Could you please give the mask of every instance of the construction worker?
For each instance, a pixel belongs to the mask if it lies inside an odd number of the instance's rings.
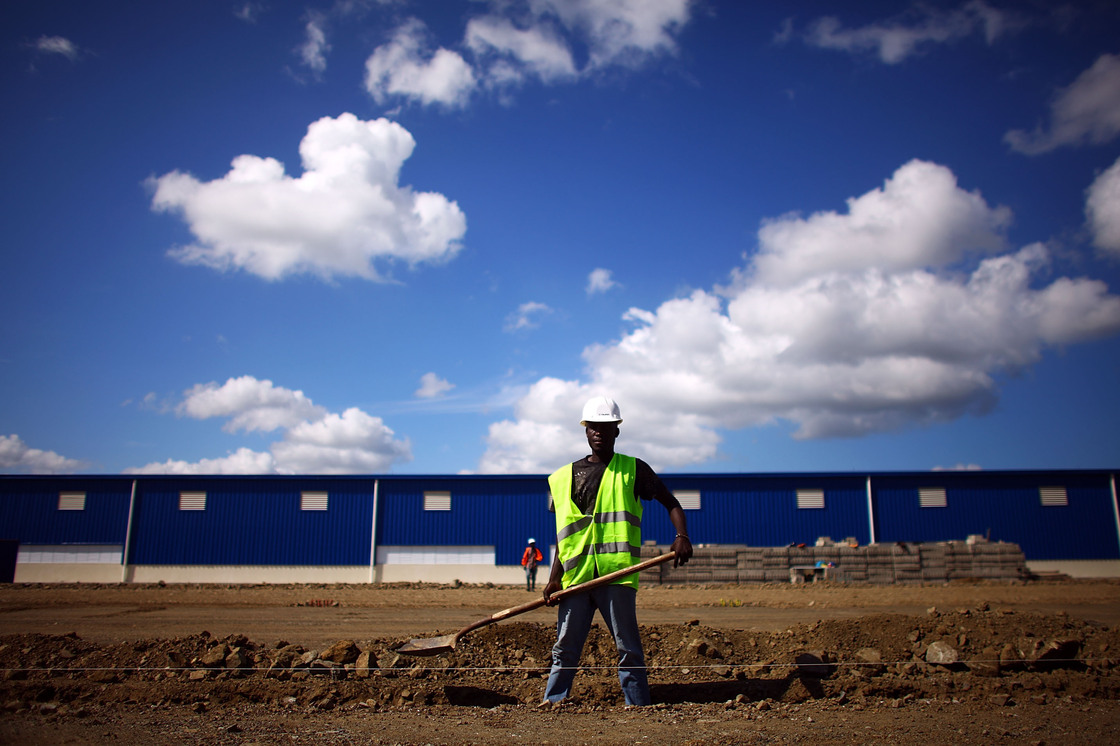
[[[534,592],[536,582],[537,568],[539,564],[543,559],[543,555],[537,546],[534,538],[528,538],[528,545],[525,550],[521,562],[526,574],[526,579],[527,591]]]
[[[654,499],[666,508],[676,533],[671,549],[676,552],[675,565],[685,564],[692,555],[685,514],[678,501],[645,461],[614,452],[622,420],[618,406],[612,399],[600,396],[586,402],[581,417],[591,454],[554,472],[549,478],[550,508],[555,514],[557,530],[557,551],[543,595],[550,606],[552,593],[640,562],[642,502]],[[552,665],[544,696],[545,702],[557,703],[568,697],[596,608],[615,641],[619,656],[619,678],[626,705],[649,705],[650,697],[644,657],[636,615],[637,572],[608,585],[562,598],[558,604],[557,639],[552,652]]]

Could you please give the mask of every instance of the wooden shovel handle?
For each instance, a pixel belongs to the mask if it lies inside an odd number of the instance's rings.
[[[564,598],[594,589],[611,583],[621,578],[663,563],[673,559],[677,556],[675,551],[671,551],[665,554],[645,560],[635,565],[618,570],[557,592],[551,595],[550,600],[554,602]],[[460,637],[471,631],[508,618],[545,606],[546,602],[542,596],[533,601],[500,611],[487,618],[478,621],[461,630],[456,637]]]

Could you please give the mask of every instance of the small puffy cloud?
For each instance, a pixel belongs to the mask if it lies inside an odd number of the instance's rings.
[[[382,103],[392,96],[398,96],[423,104],[437,104],[450,108],[464,107],[478,84],[473,69],[458,53],[442,48],[430,54],[426,39],[427,28],[417,19],[412,19],[399,28],[390,42],[377,48],[366,62],[365,87],[376,102]]]
[[[1120,134],[1120,55],[1103,54],[1088,70],[1083,72],[1067,87],[1058,92],[1051,105],[1049,128],[1038,127],[1033,131],[1011,130],[1003,138],[1013,150],[1029,155],[1044,153],[1066,145],[1099,144],[1109,142]]]
[[[1103,282],[1088,278],[1054,277],[1047,246],[1038,242],[1014,251],[1005,247],[1001,232],[1011,215],[959,186],[945,167],[916,161],[902,166],[884,186],[848,200],[848,211],[764,221],[759,233],[759,252],[733,273],[731,285],[667,300],[654,310],[631,308],[623,317],[634,326],[618,340],[585,348],[586,380],[543,379],[530,386],[515,407],[515,418],[492,424],[479,468],[484,472],[542,472],[585,452],[577,415],[585,398],[603,392],[620,402],[624,423],[618,449],[641,456],[658,468],[698,464],[717,458],[721,432],[790,422],[796,439],[851,437],[939,423],[990,412],[999,400],[999,375],[1025,370],[1040,360],[1044,350],[1120,333],[1120,300]]]
[[[1102,253],[1120,257],[1120,158],[1112,166],[1095,179],[1088,191],[1086,206],[1086,212],[1094,244]]]
[[[326,54],[332,49],[327,39],[326,20],[322,15],[313,13],[305,25],[305,39],[298,49],[303,64],[317,74],[323,73],[327,68]]]
[[[178,170],[150,180],[153,210],[181,215],[198,242],[172,250],[170,255],[186,264],[197,264],[220,270],[240,269],[271,281],[303,272],[329,279],[337,276],[382,280],[379,266],[401,261],[411,266],[448,261],[458,253],[466,227],[465,217],[456,203],[437,193],[419,192],[398,183],[400,169],[416,146],[411,134],[400,125],[385,119],[364,121],[347,112],[336,118],[325,117],[310,125],[299,147],[305,173],[297,178],[286,175],[281,162],[248,154],[236,157],[228,175],[206,183]]]
[[[387,427],[379,417],[372,416],[357,408],[349,408],[341,414],[331,414],[315,422],[304,422],[290,429],[282,441],[272,445],[272,452],[279,472],[297,474],[317,473],[322,474],[347,474],[386,471],[394,462],[411,460],[410,442],[395,439],[393,430]]]
[[[80,51],[74,43],[65,37],[57,36],[40,36],[34,44],[34,48],[40,53],[63,56],[72,61],[76,61],[80,56]]]
[[[141,467],[125,469],[123,473],[129,474],[168,475],[227,475],[270,474],[276,472],[272,454],[254,451],[248,448],[242,448],[222,458],[209,459],[205,458],[195,462],[169,459],[161,463],[151,463]]]
[[[582,405],[593,394],[579,383],[549,377],[539,380],[515,405],[515,420],[507,420],[491,424],[487,438],[487,449],[479,464],[479,473],[539,473],[550,469],[548,465],[564,463],[584,455],[581,445],[579,415]]]
[[[259,2],[255,0],[250,0],[235,6],[233,11],[235,17],[248,23],[256,23],[259,19],[268,9],[266,2]]]
[[[508,316],[504,328],[506,332],[513,332],[537,328],[540,324],[540,317],[552,312],[551,306],[538,302],[527,302],[520,305],[516,311]]]
[[[226,432],[251,431],[269,432],[278,429],[292,427],[305,420],[320,419],[327,411],[315,404],[301,392],[275,386],[270,380],[259,380],[252,376],[243,376],[238,378],[231,378],[221,385],[214,382],[196,385],[185,392],[183,400],[176,409],[178,413],[197,419],[230,418],[223,428]]]
[[[427,27],[414,17],[401,24],[390,41],[378,47],[366,61],[366,89],[379,105],[395,97],[424,105],[460,108],[480,89],[503,90],[535,80],[548,84],[575,81],[613,67],[637,68],[656,57],[677,52],[677,36],[690,20],[694,6],[693,0],[659,0],[648,2],[595,2],[587,0],[533,0],[510,3],[489,3],[485,13],[468,19],[459,51],[442,47],[432,50]],[[576,48],[587,55],[582,65],[574,57]]]
[[[857,28],[845,28],[838,18],[831,16],[820,18],[811,24],[804,36],[807,44],[821,48],[856,53],[874,53],[885,64],[896,64],[934,44],[948,44],[980,33],[989,45],[1005,33],[1021,26],[1022,22],[1009,12],[995,8],[979,0],[973,0],[956,9],[942,10],[926,5],[919,5],[895,19],[871,24]],[[778,40],[787,39],[791,36],[787,27]]]
[[[435,372],[428,372],[421,377],[420,386],[415,392],[415,396],[419,398],[436,398],[442,396],[455,387],[455,385],[440,377]]]
[[[72,473],[86,466],[85,462],[65,457],[53,451],[46,451],[30,447],[16,434],[4,436],[0,434],[0,470],[4,473],[29,474],[49,474]]]
[[[464,42],[479,60],[493,57],[497,62],[491,65],[488,77],[493,82],[519,82],[527,75],[532,75],[547,83],[575,78],[577,72],[571,53],[564,40],[546,26],[523,29],[517,27],[508,19],[488,16],[471,20],[467,26]]]
[[[175,409],[179,414],[199,419],[226,418],[225,431],[268,432],[283,430],[282,438],[271,445],[268,453],[242,447],[224,457],[203,459],[193,462],[171,459],[128,470],[125,473],[162,474],[289,474],[295,473],[346,474],[388,470],[395,463],[412,459],[409,440],[397,439],[393,431],[381,419],[356,408],[349,408],[338,415],[316,405],[301,392],[276,386],[270,381],[243,376],[230,379],[223,384],[198,384],[184,392],[183,400]]]
[[[975,464],[966,464],[960,463],[950,467],[936,466],[931,470],[935,472],[952,471],[982,471],[982,466]]]
[[[618,284],[612,278],[612,271],[601,268],[596,268],[589,274],[586,290],[587,294],[590,295],[606,292]]]
[[[845,271],[867,267],[901,270],[925,266],[950,264],[970,252],[989,253],[1004,249],[1003,229],[1010,223],[1011,215],[1007,208],[990,208],[978,193],[961,191],[951,170],[937,164],[914,160],[899,168],[883,187],[849,200],[847,214],[830,211],[817,213],[808,218],[789,216],[767,221],[759,232],[760,252],[754,264],[760,282],[786,284],[828,271]]]
[[[530,5],[539,18],[555,17],[571,32],[575,33],[589,49],[589,67],[601,68],[613,65],[636,65],[655,54],[676,52],[676,35],[690,20],[693,3],[689,0],[657,0],[653,2],[596,2],[592,0],[536,0]]]

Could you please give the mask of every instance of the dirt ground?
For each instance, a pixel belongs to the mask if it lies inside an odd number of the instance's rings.
[[[471,585],[0,585],[0,743],[182,744],[187,743],[613,744],[790,743],[808,739],[907,746],[932,743],[1086,744],[1112,741],[1120,730],[1120,581],[1045,580],[1037,582],[878,586],[829,583],[644,588],[639,594],[639,610],[654,702],[649,708],[625,708],[619,691],[613,644],[600,624],[593,629],[571,699],[558,707],[540,706],[553,638],[554,610],[540,609],[469,634],[450,654],[426,659],[398,655],[394,649],[409,639],[446,633],[533,598],[521,588]]]

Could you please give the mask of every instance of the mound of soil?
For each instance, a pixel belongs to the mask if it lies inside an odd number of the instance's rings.
[[[0,743],[40,744],[387,743],[673,744],[843,742],[916,746],[931,743],[1098,744],[1120,731],[1119,582],[1099,580],[875,586],[829,583],[650,587],[638,596],[654,706],[625,708],[619,689],[613,644],[601,626],[592,630],[570,700],[557,707],[540,705],[554,636],[555,611],[546,608],[476,631],[445,656],[413,659],[393,651],[410,637],[444,634],[527,598],[524,588],[466,584],[225,586],[221,585],[7,585],[0,587]],[[371,639],[344,639],[358,630]]]
[[[546,718],[539,727],[557,726],[553,742],[610,741],[611,729],[596,735],[584,725],[565,728],[560,723],[584,723],[588,717],[637,717],[674,728],[657,736],[665,742],[682,743],[705,730],[680,730],[678,719],[710,720],[709,727],[747,720],[852,717],[888,710],[956,707],[955,717],[973,721],[978,713],[1034,711],[1054,729],[1056,712],[1069,712],[1068,736],[1075,737],[1088,709],[1104,708],[1115,720],[1120,692],[1120,631],[1067,617],[980,608],[940,612],[932,608],[924,617],[884,614],[794,626],[777,633],[719,629],[696,622],[643,627],[654,708],[624,708],[616,676],[614,643],[600,625],[592,629],[571,699],[559,706],[540,706],[554,632],[550,625],[512,622],[484,628],[464,638],[451,654],[418,659],[393,652],[405,638],[340,641],[324,650],[309,650],[285,640],[255,641],[239,635],[218,639],[209,634],[98,645],[73,634],[0,636],[0,706],[4,713],[0,739],[11,743],[41,736],[98,740],[107,735],[126,743],[193,740],[241,740],[248,718],[259,737],[291,731],[291,718],[359,716],[371,729],[363,735],[377,742],[457,743],[512,740],[511,734],[479,723],[504,712],[510,722]],[[424,729],[411,719],[435,714],[439,725]],[[143,717],[157,732],[135,730]],[[894,742],[907,743],[896,726]]]

